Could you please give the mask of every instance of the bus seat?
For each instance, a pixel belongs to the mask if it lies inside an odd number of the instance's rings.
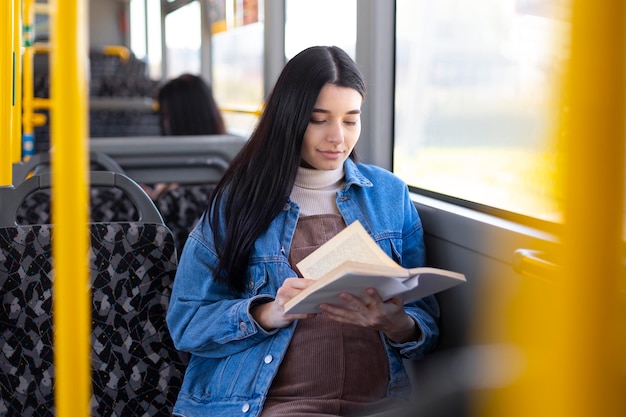
[[[92,383],[91,416],[143,416],[170,415],[181,384],[188,357],[174,348],[165,319],[177,262],[173,236],[152,204],[153,212],[141,214],[141,221],[89,223],[90,236],[89,263],[92,304],[91,318],[92,326],[91,339]],[[0,227],[0,376],[0,415],[54,416],[54,384],[52,304],[54,275],[52,245],[55,236],[54,225],[16,225],[14,216],[6,216]],[[10,202],[24,195],[21,187],[0,189],[0,214],[20,206]],[[116,184],[120,174],[109,173],[108,177]],[[21,184],[33,187],[32,178]],[[153,204],[144,192],[143,198]]]
[[[157,221],[161,221],[162,217],[154,205],[149,199],[142,188],[132,180],[120,172],[102,171],[91,171],[90,176],[90,218],[92,222],[103,221],[143,221],[145,216],[149,216]],[[50,173],[42,173],[26,180],[15,188],[20,191],[21,197],[17,197],[11,201],[7,198],[2,198],[3,189],[0,189],[0,225],[52,224],[50,195],[51,179]],[[8,190],[12,187],[3,187]],[[15,204],[19,204],[16,208]]]
[[[15,163],[12,166],[12,173],[13,183],[16,187],[30,176],[45,172],[50,172],[51,156],[49,152],[38,152],[30,157],[28,160]],[[110,156],[102,152],[90,152],[89,159],[91,170],[101,170],[124,173],[124,169]]]
[[[179,186],[165,192],[157,198],[155,202],[167,225],[174,233],[179,254],[189,233],[204,211],[215,184],[219,181],[233,159],[246,142],[246,138],[229,134],[209,135],[136,137],[120,137],[90,138],[90,149],[109,155],[117,161],[128,176],[139,183],[151,186],[161,183],[173,183]]]
[[[215,187],[214,183],[203,185],[182,185],[178,187],[169,189],[162,194],[156,199],[155,203],[163,217],[165,223],[173,232],[178,254],[180,254],[189,234],[200,218],[207,207],[209,198]]]
[[[230,163],[247,141],[245,137],[229,134],[208,135],[135,137],[118,137],[90,138],[90,146],[92,150],[107,154],[117,161],[128,176],[139,183],[153,186],[160,183],[177,184],[178,187],[168,190],[157,198],[155,202],[169,228],[174,232],[178,253],[180,253],[189,233],[203,213],[215,184],[220,180]]]
[[[115,160],[124,170],[125,174],[140,184],[172,183],[193,185],[198,184],[217,183],[232,160],[245,144],[248,139],[235,135],[226,134],[222,135],[164,136],[140,137],[116,137],[90,138],[90,150],[105,153]]]
[[[92,186],[90,190],[91,212],[91,218],[102,221],[121,220],[136,220],[136,209],[119,188]],[[48,187],[35,190],[24,200],[21,207],[16,213],[16,217],[19,224],[44,224],[51,223],[50,212],[50,191]],[[33,175],[49,172],[51,155],[47,152],[41,152],[34,155],[26,161],[13,164],[13,184],[17,186]],[[111,157],[101,152],[90,152],[90,159],[91,169],[99,169],[114,172],[124,173],[122,167]]]

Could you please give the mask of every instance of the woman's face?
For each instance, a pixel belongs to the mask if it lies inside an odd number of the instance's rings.
[[[359,138],[361,129],[360,116],[360,110],[362,102],[362,97],[356,90],[327,83],[320,92],[313,110],[310,121],[304,135],[301,152],[302,166],[323,170],[333,170],[339,168],[351,153]]]

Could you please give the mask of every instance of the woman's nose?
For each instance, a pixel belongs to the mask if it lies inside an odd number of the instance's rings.
[[[336,143],[342,143],[344,140],[344,132],[343,127],[341,123],[334,123],[330,125],[329,130],[327,134],[327,139],[329,142]]]

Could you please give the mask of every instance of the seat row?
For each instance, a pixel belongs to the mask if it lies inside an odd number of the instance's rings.
[[[166,224],[173,233],[178,254],[180,254],[189,233],[206,208],[209,197],[214,187],[213,182],[203,184],[183,184],[165,191],[153,202]],[[27,163],[22,163],[14,165],[14,183],[22,189],[21,204],[13,210],[5,211],[5,215],[12,213],[14,222],[19,225],[40,224],[53,224],[51,216],[51,195],[50,184],[43,186],[34,186],[34,182],[29,185],[27,180],[30,175],[49,172],[50,157],[48,153],[35,154]],[[90,222],[134,221],[138,219],[139,210],[128,194],[119,188],[111,187],[106,184],[100,185],[92,182],[89,189],[90,207]],[[91,169],[101,169],[124,174],[123,168],[113,159],[107,155],[99,152],[90,153]],[[223,170],[228,166],[224,163]]]
[[[91,312],[92,416],[169,416],[181,385],[188,357],[174,348],[165,320],[177,264],[177,257],[189,230],[205,207],[212,185],[185,185],[172,189],[153,202],[138,183],[129,178],[105,156],[91,155],[92,168],[109,168],[113,171],[90,171],[90,189],[91,207],[89,227],[90,243],[88,256],[92,307]],[[50,417],[55,415],[54,398],[54,344],[53,303],[55,275],[53,245],[56,231],[50,212],[52,202],[50,198],[51,172],[21,166],[13,173],[25,172],[16,187],[0,187],[0,415]],[[47,160],[44,156],[40,162],[43,167]]]

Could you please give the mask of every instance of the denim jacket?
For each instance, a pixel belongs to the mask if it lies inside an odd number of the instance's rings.
[[[298,276],[289,265],[288,256],[299,213],[299,206],[291,200],[254,244],[248,267],[249,281],[244,295],[236,295],[213,280],[212,268],[218,261],[209,222],[202,219],[191,233],[180,258],[167,316],[167,322],[175,346],[180,350],[192,353],[183,384],[173,414],[186,417],[205,416],[258,416],[261,412],[266,395],[294,333],[296,322],[285,328],[265,331],[250,314],[251,303],[273,298],[284,279]],[[377,167],[347,160],[344,165],[346,180],[344,188],[337,192],[336,203],[347,225],[358,219],[382,249],[402,266],[411,267],[423,265],[425,257],[421,220],[409,197],[408,189],[404,183],[390,172]],[[430,296],[404,306],[406,311],[416,322],[422,331],[421,340],[398,344],[394,343],[381,334],[389,361],[390,372],[387,393],[391,397],[407,397],[410,393],[410,383],[402,362],[403,358],[418,359],[435,346],[438,334],[439,307],[434,297]]]

